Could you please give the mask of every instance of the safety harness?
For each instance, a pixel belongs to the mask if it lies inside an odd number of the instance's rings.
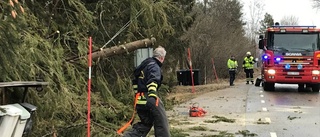
[[[135,116],[136,109],[136,105],[138,101],[138,99],[140,95],[139,94],[135,94],[134,105],[134,111],[130,120],[123,126],[119,129],[117,130],[117,134],[121,135],[123,131],[131,125]]]

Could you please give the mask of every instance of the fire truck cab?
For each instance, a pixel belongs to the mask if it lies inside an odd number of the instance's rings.
[[[269,91],[275,90],[275,83],[288,84],[298,84],[298,90],[300,91],[307,87],[311,87],[313,92],[319,92],[320,74],[320,42],[319,40],[320,28],[316,28],[316,26],[288,26],[274,25],[273,27],[268,27],[265,33],[264,38],[261,34],[259,42],[259,48],[264,50],[262,57],[261,73],[262,83],[264,90]]]

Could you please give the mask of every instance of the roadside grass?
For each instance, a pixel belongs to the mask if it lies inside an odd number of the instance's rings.
[[[221,122],[234,123],[235,121],[235,119],[229,119],[225,117],[221,116],[217,116],[215,115],[211,117],[215,119],[213,120],[206,120],[203,122],[208,123],[216,123]]]
[[[243,130],[239,131],[235,134],[240,134],[244,136],[245,137],[252,137],[259,136],[255,133],[250,133],[250,131],[248,130]]]
[[[201,131],[205,131],[210,130],[206,127],[202,126],[193,126],[195,127],[190,127],[189,130]]]

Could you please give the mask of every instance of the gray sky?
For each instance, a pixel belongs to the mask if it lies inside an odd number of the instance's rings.
[[[264,13],[266,12],[272,15],[275,22],[280,22],[281,18],[285,16],[294,16],[298,18],[299,20],[299,25],[315,25],[320,28],[320,10],[314,9],[312,8],[313,2],[312,4],[312,0],[261,0],[265,3],[264,9]],[[243,9],[246,15],[245,18],[248,18],[249,12],[249,4],[251,0],[240,0],[242,1],[244,5]]]

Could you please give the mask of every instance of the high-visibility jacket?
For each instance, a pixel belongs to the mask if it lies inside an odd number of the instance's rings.
[[[243,62],[243,66],[241,67],[244,67],[246,69],[253,69],[254,67],[255,60],[254,59],[251,55],[250,57],[245,57]]]
[[[236,70],[238,66],[238,64],[236,60],[228,59],[227,64],[229,70]]]

